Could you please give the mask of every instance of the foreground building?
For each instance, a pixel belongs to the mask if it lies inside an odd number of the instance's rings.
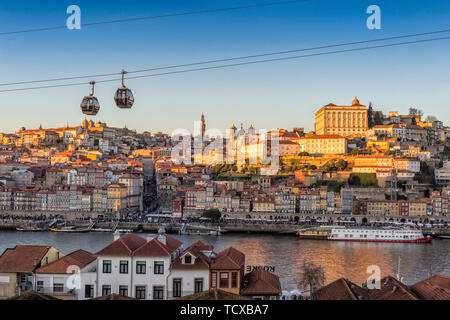
[[[348,280],[343,278],[337,280],[319,289],[314,291],[311,298],[314,300],[450,300],[450,277],[440,275],[436,275],[432,277],[411,286],[406,285],[392,276],[388,276],[380,280],[380,289],[368,289],[367,285],[359,286]]]
[[[10,249],[6,249],[0,257],[0,299],[21,295],[22,293],[34,288],[35,280],[35,271],[39,268],[49,264],[63,256],[61,252],[55,248],[50,246],[33,246],[21,245]]]
[[[237,249],[230,247],[218,253],[214,252],[214,247],[197,241],[184,250],[182,242],[168,235],[161,229],[156,237],[144,238],[134,234],[127,234],[121,237],[117,233],[113,242],[95,254],[82,250],[78,250],[65,256],[54,248],[41,246],[19,246],[13,249],[7,249],[0,259],[0,298],[7,298],[20,295],[26,291],[33,290],[38,293],[66,300],[82,300],[103,297],[126,297],[142,300],[158,300],[175,299],[207,292],[211,289],[239,296],[258,299],[279,299],[282,291],[278,277],[266,271],[255,270],[245,275],[245,255]]]
[[[43,294],[51,295],[60,299],[69,300],[73,300],[77,299],[81,300],[93,297],[97,280],[96,273],[96,256],[84,250],[78,250],[57,260],[41,267],[36,270],[35,283],[36,291]]]

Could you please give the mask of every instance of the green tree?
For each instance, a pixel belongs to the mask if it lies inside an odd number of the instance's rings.
[[[215,221],[219,221],[221,217],[221,212],[217,209],[207,209],[202,213],[202,217],[205,218]]]
[[[370,186],[377,186],[378,184],[377,178],[375,173],[352,173],[350,176],[348,181],[350,185],[357,186],[369,187]]]
[[[368,125],[369,129],[373,127],[375,125],[374,122],[374,116],[372,104],[370,101],[368,108]]]
[[[298,155],[298,156],[303,157],[308,157],[309,155],[309,153],[307,152],[300,152]]]
[[[421,118],[423,115],[423,111],[417,108],[409,108],[409,115],[419,115]]]
[[[437,121],[437,117],[432,115],[428,115],[426,119],[427,122],[432,122]]]

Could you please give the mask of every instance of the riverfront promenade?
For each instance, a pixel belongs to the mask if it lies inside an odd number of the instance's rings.
[[[309,223],[301,223],[297,224],[293,223],[273,222],[246,222],[238,223],[222,222],[220,223],[188,223],[188,230],[190,234],[204,234],[205,232],[218,230],[219,225],[221,233],[257,233],[294,235],[301,229],[317,228],[321,224]],[[164,227],[168,233],[179,233],[184,223],[178,222],[119,222],[117,226],[117,230],[132,230],[135,232],[147,232],[156,233],[160,227]],[[34,223],[33,221],[19,220],[0,220],[0,230],[8,230],[12,231]],[[450,235],[450,226],[434,226],[432,227],[421,227],[422,230],[425,235],[431,235],[435,234],[444,235]],[[83,220],[65,220],[67,226],[73,226],[79,228],[87,228],[91,222]],[[96,222],[95,228],[106,230],[111,230],[117,223],[112,221],[110,222]],[[35,222],[44,224],[43,220]]]

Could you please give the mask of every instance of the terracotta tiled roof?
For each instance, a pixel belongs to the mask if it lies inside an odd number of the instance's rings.
[[[313,299],[316,300],[368,300],[368,295],[367,290],[360,287],[348,280],[343,278],[341,278],[313,292]]]
[[[166,247],[169,248],[170,252],[172,252],[179,248],[183,243],[177,239],[169,235],[165,234],[166,240]]]
[[[126,234],[106,247],[100,251],[96,253],[96,255],[118,256],[126,256],[130,255],[137,249],[145,244],[146,240],[143,238],[134,234]]]
[[[38,262],[39,263],[47,253],[52,246],[43,246],[23,245],[19,245],[12,249],[10,248],[5,250],[3,254],[0,257],[0,272],[33,272],[36,267],[35,263]]]
[[[207,245],[202,242],[203,241],[198,240],[193,243],[192,243],[190,247],[196,247],[201,251],[211,251],[215,248],[214,247],[213,245]]]
[[[152,240],[146,243],[133,252],[135,256],[156,256],[161,257],[170,256],[172,251],[170,251],[168,247],[155,238],[152,239]]]
[[[422,299],[427,300],[450,300],[450,277],[445,276],[441,275],[435,275],[430,278],[420,282],[412,286],[411,290]]]
[[[57,300],[61,300],[59,299],[49,295],[47,295],[33,291],[27,291],[21,294],[21,295],[10,298],[7,300],[17,300],[34,301],[38,301]]]
[[[86,251],[82,250],[78,250],[66,256],[65,256],[58,260],[44,266],[36,270],[37,273],[56,274],[63,274],[70,273],[73,271],[68,272],[69,266],[77,266],[81,269],[83,268],[95,260],[96,260],[96,256]]]
[[[245,256],[243,253],[232,247],[229,247],[221,252],[217,255],[215,263],[211,266],[211,269],[239,269],[244,266],[245,262]]]
[[[280,295],[282,291],[279,279],[279,277],[265,270],[257,269],[249,273],[244,276],[244,281],[245,287],[241,291],[241,295]]]
[[[371,300],[419,300],[418,296],[413,293],[408,287],[396,279],[391,276],[387,276],[381,280],[381,288],[377,289],[369,290],[369,295]]]
[[[195,270],[202,269],[209,269],[210,265],[210,258],[205,255],[202,251],[212,251],[212,246],[208,246],[204,244],[200,241],[196,241],[187,249],[172,263],[171,268],[174,269]],[[184,264],[183,259],[186,254],[190,254],[196,258],[193,264]]]

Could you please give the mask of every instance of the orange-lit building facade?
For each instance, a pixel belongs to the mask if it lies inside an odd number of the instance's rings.
[[[332,104],[327,105],[321,108],[315,115],[315,133],[319,135],[339,135],[345,137],[352,136],[356,136],[360,137],[365,135],[368,128],[368,111],[366,106],[360,104],[356,96],[351,106],[339,106]]]

